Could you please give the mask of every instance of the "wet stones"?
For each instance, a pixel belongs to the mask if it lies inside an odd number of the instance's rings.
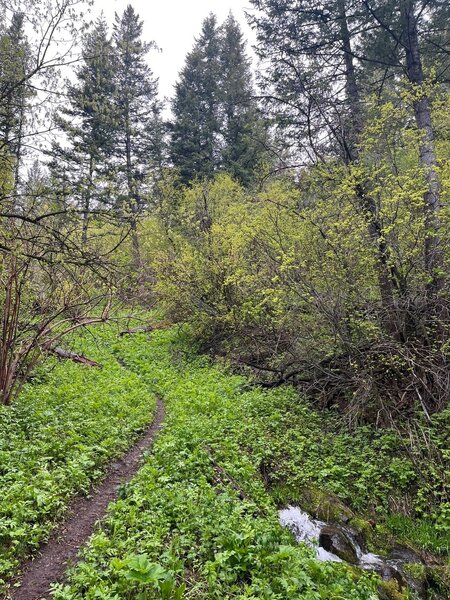
[[[319,544],[321,547],[342,559],[342,560],[351,564],[357,565],[359,561],[355,548],[352,542],[342,530],[332,526],[324,526],[320,532],[319,539]]]

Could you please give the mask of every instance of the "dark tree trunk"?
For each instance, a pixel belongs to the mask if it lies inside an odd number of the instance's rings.
[[[93,181],[94,161],[91,153],[89,161],[89,167],[87,187],[85,192],[85,196],[83,204],[82,223],[82,243],[84,247],[87,244],[88,238],[88,229],[91,206],[91,202]]]
[[[126,130],[126,170],[129,202],[129,206],[131,213],[132,260],[136,272],[139,272],[141,266],[140,247],[137,229],[137,221],[139,210],[140,201],[133,174],[133,169],[131,151],[131,136],[129,122],[127,117]]]
[[[381,300],[386,316],[384,324],[389,333],[396,333],[397,329],[396,320],[394,316],[394,287],[392,273],[389,263],[389,249],[383,234],[377,205],[373,197],[364,185],[358,185],[355,191],[361,208],[368,217],[368,231],[376,249],[376,261],[377,277]],[[363,128],[363,120],[361,109],[360,97],[354,62],[351,39],[345,5],[345,0],[339,0],[340,20],[340,30],[345,68],[346,86],[346,94],[349,105],[350,123],[344,145],[347,154],[346,159],[349,164],[357,162],[359,158],[359,143]]]

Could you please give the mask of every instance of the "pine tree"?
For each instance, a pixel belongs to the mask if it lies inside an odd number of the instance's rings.
[[[100,18],[91,32],[86,35],[82,51],[82,64],[76,73],[77,82],[68,86],[68,106],[62,109],[57,122],[66,137],[66,144],[55,143],[53,147],[51,166],[53,174],[60,180],[64,187],[69,186],[76,202],[82,210],[83,220],[82,237],[84,244],[87,240],[89,219],[93,205],[105,202],[104,178],[111,170],[111,159],[114,140],[114,114],[111,106],[115,87],[113,76],[113,51],[106,22]]]
[[[115,57],[115,80],[117,91],[115,98],[115,157],[117,172],[117,182],[119,189],[126,190],[119,198],[119,207],[131,218],[134,259],[135,266],[139,267],[140,259],[139,242],[136,230],[136,219],[145,207],[150,175],[154,172],[161,163],[162,147],[162,138],[161,105],[157,97],[158,90],[157,81],[146,61],[146,56],[151,46],[141,40],[143,23],[129,4],[121,17],[116,14],[113,36]]]
[[[7,161],[13,159],[12,170],[14,174],[14,190],[17,191],[23,150],[23,138],[25,133],[26,109],[33,93],[27,82],[21,83],[24,79],[30,62],[30,54],[28,42],[24,30],[24,15],[20,13],[14,13],[8,28],[0,36],[0,87],[2,100],[0,104],[0,155],[5,157]]]
[[[264,155],[263,151],[266,128],[258,113],[253,91],[250,61],[245,50],[246,43],[238,23],[231,14],[222,26],[218,26],[216,16],[211,13],[203,22],[201,34],[192,51],[186,56],[186,62],[176,86],[175,97],[172,104],[173,114],[171,145],[171,160],[178,169],[183,183],[190,183],[196,178],[207,178],[219,170],[225,170],[245,185],[249,184]]]
[[[186,62],[176,86],[172,108],[174,117],[172,125],[171,148],[171,158],[174,166],[178,168],[183,183],[188,183],[197,178],[210,177],[220,164],[220,159],[217,141],[219,129],[219,95],[218,82],[220,74],[220,39],[216,16],[211,13],[203,22],[201,34],[191,52],[186,56]]]
[[[239,25],[231,12],[221,29],[221,45],[219,59],[220,68],[219,93],[221,108],[221,122],[220,129],[224,141],[222,155],[221,167],[244,185],[250,184],[264,156],[263,139],[265,135],[264,123],[258,113],[257,105],[254,99],[254,92],[252,82],[251,62],[246,53],[246,43]]]

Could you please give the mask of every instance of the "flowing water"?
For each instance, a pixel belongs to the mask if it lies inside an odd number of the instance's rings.
[[[416,591],[416,597],[420,598],[415,582],[411,580],[402,569],[402,565],[413,562],[419,562],[419,559],[404,549],[404,557],[400,548],[394,556],[384,557],[369,552],[363,547],[363,542],[355,531],[348,527],[342,525],[330,524],[312,518],[298,507],[290,506],[279,511],[280,523],[293,532],[297,541],[305,543],[315,549],[317,558],[322,561],[345,562],[341,557],[321,546],[324,538],[324,532],[334,532],[349,548],[354,559],[350,561],[361,569],[377,571],[383,579],[396,579],[402,587],[407,584]]]

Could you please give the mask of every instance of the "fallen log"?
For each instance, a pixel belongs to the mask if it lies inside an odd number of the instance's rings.
[[[169,328],[172,325],[166,321],[159,321],[161,322],[156,322],[139,326],[121,331],[119,334],[120,337],[137,333],[149,333],[153,331],[162,330]]]
[[[122,337],[126,335],[129,335],[137,333],[147,333],[153,331],[155,327],[153,324],[146,324],[148,325],[144,325],[124,330],[119,333],[119,336]]]
[[[74,362],[86,365],[91,367],[102,368],[101,364],[97,362],[82,355],[64,349],[60,347],[51,348],[51,352],[55,354],[62,359],[71,360]]]

